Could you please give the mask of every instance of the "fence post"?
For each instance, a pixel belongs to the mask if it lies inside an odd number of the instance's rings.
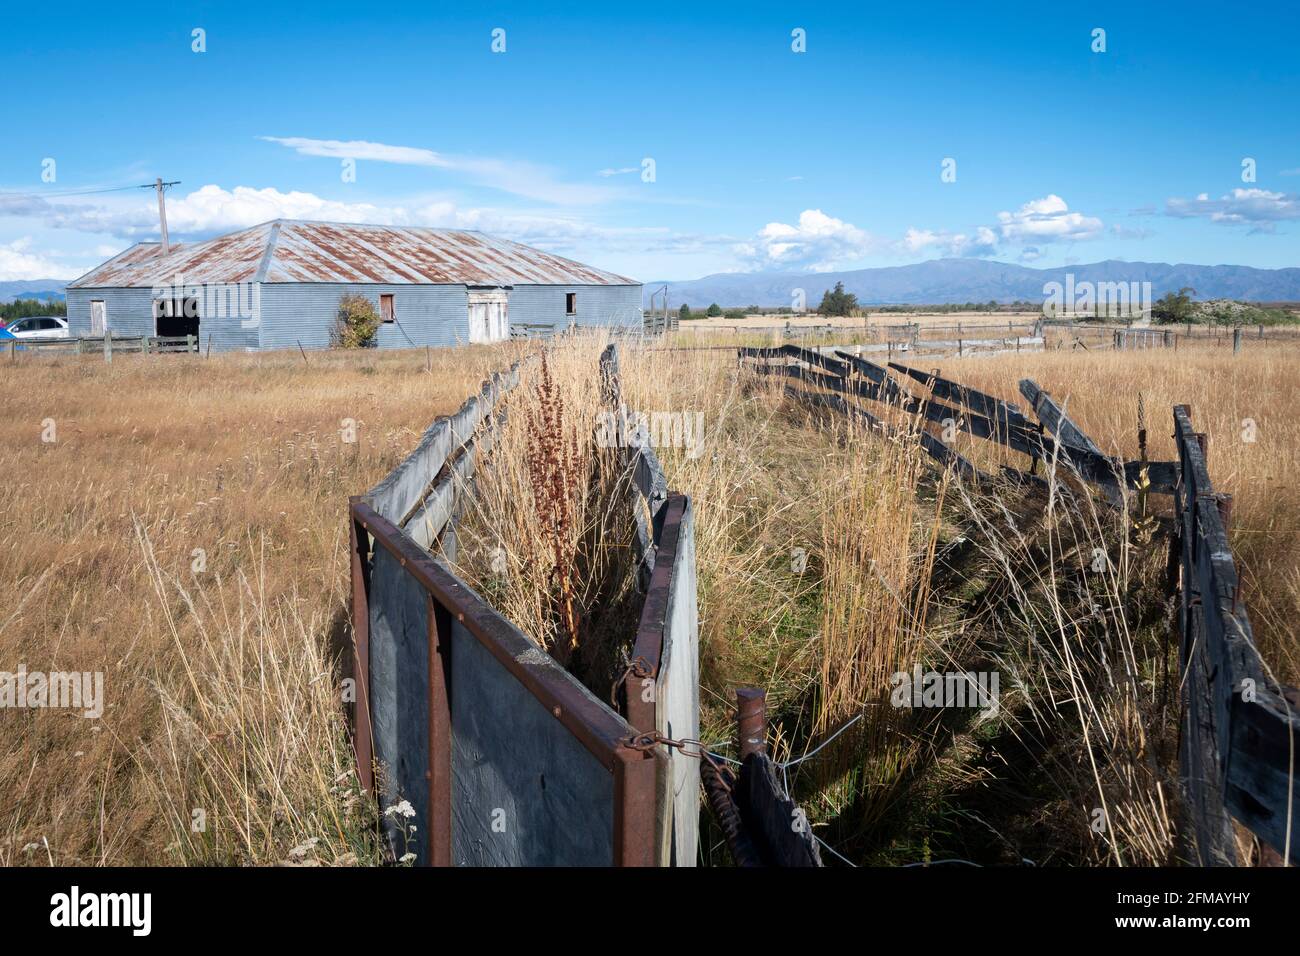
[[[450,657],[453,625],[450,611],[434,600],[432,594],[425,594],[428,619],[427,674],[429,694],[427,720],[428,772],[429,788],[428,811],[428,862],[433,867],[452,867],[452,820],[450,670]]]
[[[103,340],[104,356],[106,363],[112,363],[112,343],[110,330],[105,322],[104,336]]]
[[[765,690],[753,686],[736,688],[737,708],[737,726],[739,758],[742,762],[752,753],[766,753],[766,711]]]
[[[1233,354],[1240,354],[1242,341],[1242,331],[1240,327],[1235,327],[1233,333]]]

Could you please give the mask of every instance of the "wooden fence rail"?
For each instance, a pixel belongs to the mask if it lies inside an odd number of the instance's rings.
[[[1206,436],[1195,432],[1186,406],[1173,408],[1178,461],[1129,461],[1108,457],[1068,415],[1065,407],[1030,379],[1022,380],[1019,388],[1040,421],[1034,423],[1016,406],[932,373],[891,363],[886,368],[840,350],[833,357],[789,344],[775,349],[739,349],[741,360],[755,360],[754,372],[788,376],[826,391],[812,391],[787,384],[786,395],[808,404],[831,408],[888,433],[891,426],[845,398],[851,396],[884,403],[929,422],[957,423],[960,429],[1030,455],[1033,462],[1062,463],[1084,479],[1100,486],[1114,504],[1120,487],[1173,494],[1180,569],[1179,608],[1181,680],[1180,772],[1187,822],[1183,829],[1190,857],[1202,865],[1233,865],[1238,858],[1232,820],[1237,820],[1288,862],[1300,848],[1295,821],[1300,802],[1297,792],[1297,733],[1300,729],[1300,690],[1278,684],[1256,648],[1227,534],[1232,498],[1214,492],[1206,464]],[[922,446],[935,460],[969,478],[985,480],[989,477],[925,430],[917,432]],[[933,398],[918,399],[888,376],[892,370],[928,387]],[[1042,477],[1003,466],[1003,477],[1043,485]]]
[[[1179,764],[1190,818],[1191,851],[1201,865],[1232,865],[1238,861],[1229,817],[1235,818],[1285,859],[1293,861],[1299,848],[1295,819],[1300,801],[1296,786],[1296,745],[1300,722],[1300,693],[1293,687],[1279,686],[1257,649],[1228,539],[1231,498],[1214,492],[1208,473],[1206,436],[1194,431],[1188,406],[1174,406],[1174,424],[1180,470],[1176,499],[1180,552],[1180,659],[1183,670],[1183,710]]]
[[[840,349],[832,357],[816,350],[787,345],[771,348],[739,348],[740,359],[760,359],[752,368],[760,374],[786,375],[812,385],[888,405],[908,415],[1002,445],[1030,457],[1031,472],[1003,467],[1003,475],[1018,482],[1033,481],[1038,463],[1066,466],[1081,478],[1104,488],[1113,503],[1120,486],[1136,490],[1149,482],[1149,492],[1172,495],[1176,473],[1175,462],[1131,461],[1105,455],[1064,413],[1054,400],[1031,380],[1022,381],[1021,388],[1041,422],[1032,424],[1016,406],[931,373],[890,362],[887,368]],[[969,461],[924,432],[921,443],[931,456],[946,463],[957,463],[965,473],[981,474]],[[890,375],[893,370],[931,388],[931,397],[920,398],[907,391]],[[1044,429],[1056,436],[1055,441],[1044,433]],[[942,399],[956,400],[958,404],[948,404]]]
[[[49,339],[13,338],[0,342],[0,347],[7,346],[12,358],[16,358],[17,352],[69,354],[91,354],[102,353],[107,361],[111,361],[113,352],[150,354],[197,353],[201,350],[198,336],[124,336],[112,335],[99,337],[76,337]]]

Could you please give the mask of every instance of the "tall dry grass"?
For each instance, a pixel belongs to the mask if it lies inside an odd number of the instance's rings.
[[[1174,862],[1177,788],[1174,766],[1177,668],[1167,636],[1169,603],[1164,600],[1166,547],[1161,539],[1136,531],[1131,496],[1117,513],[1101,506],[1084,485],[1062,467],[1049,472],[1045,505],[1026,508],[1013,491],[980,494],[959,483],[957,489],[966,514],[965,531],[980,553],[984,590],[978,613],[987,616],[996,636],[996,660],[1005,696],[1013,702],[1004,715],[1014,736],[1032,743],[1026,747],[1058,796],[1051,826],[1064,855],[1097,864],[1156,866]]]
[[[1208,466],[1216,490],[1234,495],[1233,525],[1229,535],[1244,587],[1243,594],[1260,649],[1282,681],[1300,684],[1300,643],[1294,623],[1300,615],[1300,399],[1300,348],[1247,341],[1241,355],[1233,356],[1228,339],[1224,345],[1180,345],[1179,349],[1114,352],[1054,351],[941,363],[945,375],[1025,405],[1016,388],[1020,378],[1031,377],[1060,400],[1068,401],[1069,413],[1107,453],[1138,458],[1139,394],[1144,408],[1151,459],[1174,459],[1172,405],[1190,404],[1194,426],[1209,436]]]
[[[618,449],[597,443],[602,411],[598,362],[606,340],[598,334],[575,334],[556,341],[521,368],[519,385],[504,398],[504,418],[492,428],[491,451],[477,463],[472,489],[465,489],[463,516],[457,528],[456,570],[505,616],[604,699],[626,662],[639,612],[633,546],[631,479]]]
[[[107,705],[99,721],[56,710],[0,710],[0,864],[331,863],[375,860],[378,853],[350,765],[336,657],[346,634],[347,555],[346,502],[393,468],[435,416],[453,411],[487,373],[510,361],[498,349],[437,352],[430,375],[425,353],[314,354],[213,356],[117,356],[111,366],[98,359],[22,357],[0,373],[0,473],[6,477],[5,512],[0,531],[0,580],[9,599],[0,615],[0,670],[104,672]],[[55,441],[41,441],[49,422]]]

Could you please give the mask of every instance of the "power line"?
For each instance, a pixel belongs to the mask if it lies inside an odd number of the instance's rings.
[[[27,198],[55,198],[71,196],[92,195],[138,189],[152,189],[157,188],[155,182],[146,184],[87,189],[61,190],[45,192],[0,192],[0,198],[22,197]],[[164,187],[179,185],[180,181],[163,182]]]

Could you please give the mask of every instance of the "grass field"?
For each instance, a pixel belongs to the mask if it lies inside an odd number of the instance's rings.
[[[373,854],[340,720],[340,695],[330,653],[345,628],[347,496],[363,492],[408,452],[433,417],[452,411],[504,357],[499,349],[434,352],[430,373],[424,353],[329,355],[191,357],[23,359],[0,374],[0,472],[6,476],[6,515],[0,535],[0,579],[9,598],[0,614],[0,670],[104,672],[106,705],[99,721],[56,710],[0,710],[0,733],[9,744],[0,755],[0,864],[235,863],[358,859]]]
[[[104,671],[107,705],[99,721],[56,710],[0,710],[0,732],[15,743],[0,756],[0,864],[378,863],[371,804],[357,792],[342,716],[335,656],[346,637],[345,503],[391,469],[435,416],[453,411],[489,372],[510,363],[515,347],[433,352],[196,357],[23,359],[4,371],[0,454],[10,502],[0,539],[0,579],[11,598],[0,617],[0,669]],[[1166,618],[1155,587],[1164,554],[1128,550],[1128,530],[1096,519],[1042,525],[1016,512],[1026,538],[1064,552],[1098,542],[1132,558],[1094,590],[1079,594],[977,517],[989,507],[937,473],[909,441],[887,442],[789,404],[776,383],[739,373],[733,352],[666,352],[623,346],[624,394],[636,409],[704,413],[704,455],[660,450],[672,486],[694,498],[700,573],[702,679],[707,740],[730,739],[729,691],[743,682],[770,688],[778,755],[799,756],[880,697],[890,674],[920,660],[1004,669],[1004,717],[961,724],[876,707],[790,781],[821,835],[856,862],[904,863],[951,851],[993,862],[1165,862],[1171,849],[1168,711],[1158,700]],[[1029,375],[1054,394],[1104,449],[1134,457],[1140,391],[1155,458],[1172,457],[1170,405],[1185,401],[1209,439],[1215,486],[1236,496],[1233,538],[1260,647],[1284,679],[1297,680],[1300,653],[1292,624],[1300,610],[1300,434],[1296,350],[1281,346],[1250,348],[1242,355],[1206,347],[1121,353],[1066,351],[924,362],[963,382],[1017,401],[1016,380]],[[527,542],[527,443],[507,436],[490,465],[477,526],[517,545],[517,584],[491,596],[528,633],[560,655],[574,653],[571,630],[539,596],[555,586],[546,551]],[[1038,638],[1058,649],[1077,631],[1121,637],[1137,682],[1119,687],[1096,666],[1027,653]],[[591,424],[597,339],[559,344],[554,367],[576,433]],[[590,568],[580,536],[609,518],[574,499],[573,566]],[[1088,680],[1092,715],[1044,704],[1068,681]],[[1115,839],[1095,841],[1086,823],[1097,797],[1115,811]],[[538,413],[533,377],[519,390],[520,423]],[[467,570],[484,556],[467,533]],[[1110,609],[1093,621],[1078,602]]]

